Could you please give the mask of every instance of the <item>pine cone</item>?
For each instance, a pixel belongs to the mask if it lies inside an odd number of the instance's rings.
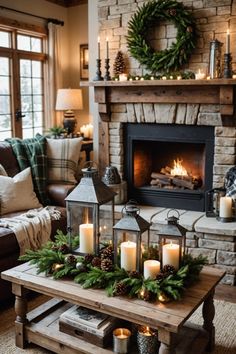
[[[55,244],[53,244],[51,248],[51,250],[55,251],[59,251],[59,247]]]
[[[103,248],[100,252],[101,259],[111,259],[112,261],[113,257],[113,250],[112,246],[108,246],[108,247]]]
[[[70,266],[76,265],[76,257],[74,255],[70,254],[65,257],[65,263],[68,265],[72,265]]]
[[[158,281],[163,281],[161,280],[165,279],[166,275],[164,273],[160,272],[161,273],[157,274],[156,279]]]
[[[136,271],[130,271],[129,273],[129,277],[132,278],[140,278],[140,273]]]
[[[84,258],[84,262],[87,264],[90,264],[92,261],[94,257],[94,255],[92,254],[86,254]]]
[[[65,254],[69,252],[69,246],[66,244],[61,244],[63,245],[59,246],[58,251],[63,252],[61,253]]]
[[[168,13],[169,11],[169,15],[174,16],[176,16],[176,9],[174,8],[170,9],[169,9]]]
[[[113,263],[111,259],[107,258],[103,259],[101,261],[101,268],[103,271],[107,271],[108,272],[113,270]]]
[[[176,272],[175,267],[169,264],[165,265],[162,269],[162,274],[163,272],[166,276],[169,275],[174,274]]]
[[[117,75],[121,74],[125,72],[125,63],[123,55],[121,51],[118,51],[116,56],[115,59],[113,67],[113,72],[114,76],[119,76]]]
[[[122,281],[117,283],[116,284],[115,289],[114,291],[115,295],[125,295],[127,292],[127,287]]]
[[[95,257],[93,258],[91,263],[93,267],[101,268],[101,259],[99,257]]]

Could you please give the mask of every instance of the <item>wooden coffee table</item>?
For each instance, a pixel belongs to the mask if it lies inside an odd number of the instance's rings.
[[[182,349],[177,352],[190,354],[195,342],[197,341],[197,354],[204,353],[206,348],[209,352],[213,349],[215,340],[213,323],[214,313],[213,297],[215,288],[225,273],[218,269],[206,267],[202,270],[199,282],[187,289],[181,301],[165,303],[149,303],[142,300],[123,297],[108,297],[103,290],[85,289],[71,280],[55,280],[42,274],[38,275],[36,267],[26,263],[1,273],[2,278],[12,283],[12,290],[16,297],[15,303],[16,319],[15,323],[16,329],[16,345],[23,349],[29,341],[57,353],[84,354],[108,354],[114,352],[110,349],[103,349],[87,342],[59,331],[58,319],[60,315],[66,308],[66,302],[76,304],[138,324],[158,329],[158,336],[160,343],[159,354],[174,354],[177,346]],[[52,297],[50,301],[27,314],[27,306],[26,293],[29,289]],[[191,315],[203,302],[203,330],[197,332],[194,326],[185,328],[185,323]],[[182,332],[184,340],[179,339]],[[185,335],[188,330],[190,335]]]

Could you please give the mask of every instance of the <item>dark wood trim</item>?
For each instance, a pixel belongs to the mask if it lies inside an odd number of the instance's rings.
[[[48,31],[46,27],[37,25],[31,24],[16,20],[0,16],[0,27],[4,27],[5,26],[18,29],[23,32],[25,31],[34,33],[35,35],[35,32],[45,35],[49,34],[48,33]],[[8,29],[6,28],[5,28],[6,30]]]
[[[88,0],[46,0],[46,1],[65,7],[69,7],[76,6],[84,4],[88,4]]]

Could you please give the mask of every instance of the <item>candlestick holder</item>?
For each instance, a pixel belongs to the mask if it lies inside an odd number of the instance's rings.
[[[96,59],[96,67],[97,65],[96,75],[94,79],[94,81],[103,81],[103,78],[101,74],[101,59]]]
[[[106,58],[108,59],[105,59],[105,71],[104,80],[109,81],[111,80],[111,78],[109,70],[110,66],[109,63],[110,59]]]
[[[223,77],[226,78],[231,78],[232,76],[232,58],[231,53],[225,53],[224,56],[224,68]]]

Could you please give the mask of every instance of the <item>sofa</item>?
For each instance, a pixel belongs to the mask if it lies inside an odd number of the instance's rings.
[[[57,183],[48,183],[46,192],[49,197],[51,205],[55,205],[57,209],[61,211],[61,218],[58,220],[52,220],[51,240],[53,238],[57,230],[59,229],[66,233],[66,219],[65,198],[73,189],[75,185],[74,183],[60,183],[57,180]],[[19,251],[20,251],[17,240],[14,233],[8,228],[0,227],[0,272],[15,266],[19,264]],[[21,170],[18,162],[10,144],[5,141],[0,143],[0,165],[3,166],[9,177],[16,176]],[[11,298],[11,288],[10,283],[0,279],[0,302],[4,301]],[[28,210],[22,210],[24,211],[13,212],[2,215],[2,218],[12,218],[27,211]],[[0,196],[0,204],[1,202],[1,194]]]

